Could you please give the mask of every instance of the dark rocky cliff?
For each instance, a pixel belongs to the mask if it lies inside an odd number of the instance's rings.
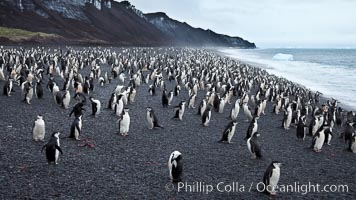
[[[2,0],[0,3],[0,27],[16,28],[35,32],[48,33],[58,35],[57,39],[34,41],[32,42],[63,44],[93,44],[123,46],[165,46],[174,45],[197,46],[231,46],[243,48],[255,48],[254,44],[240,38],[218,34],[212,31],[194,28],[187,24],[179,22],[170,18],[163,13],[144,14],[133,6],[128,1],[118,2],[110,0]],[[12,43],[7,38],[5,43]]]

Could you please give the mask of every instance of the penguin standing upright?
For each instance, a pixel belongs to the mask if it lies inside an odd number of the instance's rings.
[[[115,108],[116,99],[116,95],[115,92],[112,92],[109,100],[107,109],[109,109],[114,110]]]
[[[169,158],[168,163],[169,172],[170,178],[172,181],[173,182],[181,182],[182,177],[183,167],[182,155],[179,151],[175,151],[173,152],[172,152]]]
[[[244,113],[247,118],[247,121],[251,121],[253,118],[252,113],[251,115],[251,111],[246,102],[245,101],[242,105]]]
[[[261,136],[258,134],[260,133],[256,133],[251,136],[251,137],[247,139],[247,145],[248,149],[250,152],[252,156],[252,159],[261,158],[262,158],[261,150],[257,142],[257,137]]]
[[[66,90],[62,98],[62,106],[64,109],[68,109],[69,107],[69,105],[71,98],[69,90]]]
[[[175,114],[173,118],[178,118],[181,122],[185,111],[185,106],[186,102],[185,101],[181,101],[179,105],[177,106],[175,106],[174,110]]]
[[[46,157],[49,165],[52,161],[53,162],[57,165],[58,163],[59,153],[59,151],[62,155],[63,153],[60,147],[59,138],[60,132],[54,132],[46,145],[44,145],[41,151],[42,153],[43,149],[46,149]]]
[[[209,123],[211,119],[211,109],[209,105],[205,110],[202,116],[202,122],[203,126],[208,126]]]
[[[196,93],[193,92],[190,96],[188,106],[188,108],[195,108]]]
[[[130,87],[129,92],[128,99],[130,104],[134,103],[135,102],[136,94],[136,89],[134,87]]]
[[[170,91],[168,94],[168,105],[171,105],[172,104],[173,96],[174,96],[173,91]]]
[[[282,126],[285,130],[287,130],[291,127],[290,126],[292,119],[292,113],[293,115],[292,110],[290,104],[288,104],[288,105],[285,112],[283,121]]]
[[[247,131],[246,136],[244,139],[247,140],[247,139],[252,137],[253,135],[253,134],[257,133],[258,129],[258,122],[257,124],[258,117],[254,117],[250,123],[250,124]]]
[[[162,92],[162,104],[164,108],[168,107],[168,101],[169,103],[168,97],[166,93],[167,91],[164,89]]]
[[[13,86],[13,80],[12,78],[8,78],[8,79],[4,85],[3,88],[3,95],[10,96],[11,96],[11,94]]]
[[[304,140],[306,135],[306,130],[305,130],[307,126],[306,118],[303,114],[303,117],[302,115],[298,121],[298,124],[296,130],[296,134],[297,138],[301,138],[300,139]]]
[[[149,129],[158,128],[163,128],[160,124],[159,126],[158,120],[154,112],[154,110],[150,107],[148,107],[147,110],[147,120],[149,124]]]
[[[203,115],[206,108],[207,108],[207,104],[205,99],[202,99],[202,100],[199,105],[197,115],[203,116],[201,115]]]
[[[101,104],[99,100],[100,99],[95,99],[92,97],[90,97],[89,100],[91,101],[92,107],[92,115],[95,117],[100,114]]]
[[[226,103],[226,99],[227,98],[223,97],[219,100],[218,113],[223,113],[224,108]]]
[[[82,125],[82,115],[77,117],[76,117],[73,122],[71,126],[71,130],[69,138],[72,138],[76,140],[80,140],[79,137],[81,133]]]
[[[39,78],[39,80],[37,80],[36,85],[36,95],[38,99],[41,99],[43,96],[43,89],[41,83],[42,82]]]
[[[309,135],[314,136],[317,132],[319,128],[319,121],[318,117],[314,116],[309,125]]]
[[[238,99],[235,101],[235,103],[231,110],[230,115],[229,117],[233,120],[236,120],[239,113],[240,107],[240,101],[242,100]]]
[[[124,104],[122,99],[122,95],[121,94],[117,96],[117,99],[115,105],[115,109],[116,115],[120,117],[124,108]]]
[[[154,96],[155,94],[155,92],[156,90],[154,85],[150,85],[149,88],[149,90],[148,91],[151,96]]]
[[[174,89],[174,96],[178,96],[180,92],[181,88],[180,85],[176,85]]]
[[[271,195],[276,195],[277,184],[278,184],[280,176],[280,169],[281,163],[277,161],[272,161],[272,162],[268,167],[264,174],[263,178],[264,188],[264,192]]]
[[[333,136],[333,129],[331,125],[329,128],[328,128],[324,131],[325,137],[324,144],[331,145],[330,143]]]
[[[119,125],[119,133],[124,136],[128,136],[129,129],[130,125],[130,116],[128,112],[130,110],[126,108],[124,109],[123,109],[122,113],[119,118],[117,122]]]
[[[33,96],[33,87],[31,82],[27,82],[24,86],[24,93],[25,99],[23,100],[27,102],[27,104],[31,104],[30,102]]]
[[[235,133],[236,127],[237,124],[239,124],[235,121],[232,121],[226,126],[221,139],[219,142],[226,142],[231,143],[231,140]]]
[[[325,130],[330,127],[325,126],[320,130],[313,136],[312,144],[311,148],[312,147],[315,152],[321,152],[321,150],[325,140]]]
[[[40,115],[38,115],[36,121],[34,122],[32,131],[33,135],[33,140],[36,141],[42,141],[42,142],[44,141],[45,131],[45,123],[42,116]]]

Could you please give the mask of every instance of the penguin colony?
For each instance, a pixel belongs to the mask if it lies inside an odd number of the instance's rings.
[[[73,122],[64,127],[58,126],[49,131],[46,126],[46,114],[33,112],[35,117],[32,129],[32,139],[36,142],[48,141],[41,149],[45,151],[47,163],[60,164],[59,154],[65,157],[66,149],[59,143],[68,142],[72,139],[81,142],[86,118],[95,118],[94,123],[102,123],[100,116],[108,112],[116,122],[107,126],[115,126],[117,131],[112,133],[129,139],[129,133],[138,126],[147,126],[147,134],[160,130],[165,133],[165,127],[174,126],[173,130],[182,127],[187,113],[194,113],[196,117],[195,126],[200,126],[209,134],[209,127],[214,126],[214,118],[224,118],[225,124],[215,141],[219,148],[228,148],[220,143],[233,146],[235,134],[245,135],[245,145],[246,156],[255,159],[263,159],[265,154],[263,141],[264,131],[259,128],[258,121],[263,120],[266,114],[283,115],[283,120],[270,125],[279,127],[289,134],[296,134],[296,139],[304,141],[310,136],[312,142],[305,144],[312,152],[319,152],[331,145],[334,138],[341,138],[347,151],[356,153],[355,112],[342,110],[336,98],[321,102],[320,98],[323,94],[311,90],[282,78],[269,74],[265,70],[253,67],[231,59],[218,56],[212,52],[205,50],[178,48],[161,49],[160,54],[153,48],[139,48],[123,49],[119,52],[109,48],[90,48],[83,50],[68,47],[64,49],[38,48],[28,49],[1,49],[0,58],[0,77],[3,89],[3,98],[12,98],[20,103],[33,104],[44,104],[43,101],[50,101],[64,111],[63,118],[70,116]],[[174,183],[184,180],[183,168],[190,163],[183,164],[184,156],[190,152],[183,149],[172,149],[172,153],[167,151],[169,177]],[[267,193],[274,195],[273,186],[278,184],[279,178],[284,173],[280,171],[281,161],[272,161],[263,177],[263,181],[269,189]],[[131,113],[130,107],[151,101],[161,101],[161,107],[153,107],[149,105],[137,113]],[[171,116],[169,124],[163,124],[157,112],[168,112]],[[95,90],[101,90],[113,85],[113,90],[104,96],[96,96]],[[138,92],[147,94],[150,99],[135,99]],[[131,124],[131,119],[137,117],[141,119],[141,124]],[[244,130],[239,127],[242,123],[249,123],[248,128]],[[20,93],[21,99],[14,99],[13,93]],[[52,99],[42,99],[46,95],[50,95]]]

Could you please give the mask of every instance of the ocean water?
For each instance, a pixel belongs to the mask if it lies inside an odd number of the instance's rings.
[[[355,110],[356,108],[356,49],[272,49],[252,49],[244,50],[232,48],[226,48],[217,50],[231,58],[235,58],[248,63],[252,63],[264,68],[270,73],[283,77],[300,84],[314,91],[322,92],[324,97],[328,98],[332,97],[339,100],[342,106]]]

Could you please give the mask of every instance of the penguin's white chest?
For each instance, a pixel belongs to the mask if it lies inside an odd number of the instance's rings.
[[[153,119],[150,115],[150,112],[147,112],[147,120],[149,124],[150,128],[153,128]]]
[[[43,120],[37,120],[35,123],[35,125],[33,131],[33,139],[37,141],[39,140],[43,140],[45,135],[45,125]]]
[[[130,117],[128,113],[125,113],[123,116],[122,120],[120,122],[120,133],[127,133],[129,131],[130,121]]]
[[[280,176],[280,168],[278,167],[279,168],[274,168],[272,171],[272,176],[270,178],[270,185],[272,186],[276,186],[278,183]]]
[[[235,133],[236,126],[233,126],[231,130],[228,135],[228,142],[230,142]]]
[[[315,144],[314,148],[317,150],[321,150],[325,139],[325,135],[323,131],[322,130],[319,134],[319,137],[316,138]]]

